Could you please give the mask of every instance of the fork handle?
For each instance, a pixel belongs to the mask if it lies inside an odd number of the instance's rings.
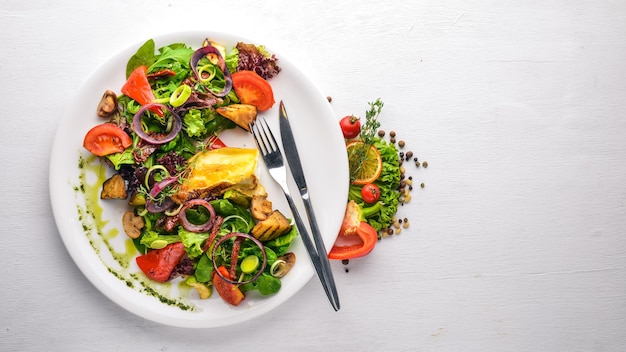
[[[304,224],[292,198],[287,189],[286,191],[283,186],[283,191],[293,215],[296,225],[301,235],[302,240],[309,254],[314,266],[316,273],[331,304],[335,311],[339,310],[338,302],[336,302],[329,288],[323,269],[324,267],[321,258],[312,241],[307,229]]]

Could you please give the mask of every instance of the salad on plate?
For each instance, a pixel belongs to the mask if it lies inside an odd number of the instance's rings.
[[[258,154],[256,149],[226,145],[219,137],[225,130],[240,129],[248,131],[258,114],[271,108],[274,103],[273,90],[269,80],[281,72],[277,58],[261,46],[239,42],[228,53],[225,47],[207,38],[197,50],[183,43],[175,43],[157,48],[153,40],[146,41],[128,61],[126,68],[126,82],[117,90],[111,89],[104,92],[96,112],[103,120],[84,135],[83,147],[114,171],[102,184],[100,199],[126,200],[129,208],[122,215],[122,228],[137,251],[135,262],[145,277],[154,282],[165,283],[179,277],[182,284],[194,289],[201,299],[209,299],[215,290],[227,304],[238,306],[252,290],[263,296],[276,294],[281,288],[281,278],[288,274],[297,259],[289,247],[299,233],[289,218],[274,207],[268,193],[256,173]]]

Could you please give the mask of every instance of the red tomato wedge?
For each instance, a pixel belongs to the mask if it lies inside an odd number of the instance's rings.
[[[253,105],[260,111],[264,111],[270,109],[275,102],[271,85],[264,79],[256,73],[252,71],[238,71],[232,75],[232,81],[235,92],[243,104],[248,104]]]
[[[245,297],[242,291],[235,285],[228,282],[221,278],[218,274],[214,272],[213,275],[213,284],[221,298],[226,302],[234,306],[240,305],[240,303]],[[225,266],[221,266],[217,268],[217,269],[223,277],[231,279],[230,274],[228,270]]]
[[[117,125],[110,123],[105,123],[103,124],[97,125],[87,132],[84,139],[83,146],[92,153],[98,156],[104,156],[115,153],[122,152],[132,144],[132,140],[126,132]]]
[[[136,258],[137,264],[144,274],[154,281],[161,282],[166,282],[169,278],[173,270],[185,253],[185,249],[182,242],[177,242],[168,245],[161,249],[156,249],[149,252]]]
[[[142,106],[148,104],[153,103],[156,99],[153,92],[147,77],[147,67],[143,65],[134,69],[121,89],[122,93],[136,101]],[[150,110],[160,116],[164,116],[164,113],[160,106],[151,107]]]

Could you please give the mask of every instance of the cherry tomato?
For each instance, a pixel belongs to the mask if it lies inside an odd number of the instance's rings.
[[[356,137],[360,134],[361,124],[359,118],[352,115],[350,115],[342,118],[339,123],[343,134],[345,139],[351,139]]]
[[[89,151],[98,156],[103,156],[124,151],[128,147],[133,143],[129,135],[117,125],[110,123],[102,123],[104,124],[97,125],[88,131],[84,139],[83,146]]]
[[[368,183],[363,186],[361,190],[361,195],[363,199],[366,203],[374,203],[379,200],[381,194],[380,193],[380,188],[376,185],[372,183]]]
[[[271,85],[254,71],[239,71],[231,75],[233,88],[243,104],[248,104],[253,105],[260,111],[264,111],[270,109],[275,102]]]

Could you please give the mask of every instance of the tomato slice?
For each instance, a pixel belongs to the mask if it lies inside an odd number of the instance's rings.
[[[377,242],[377,231],[370,225],[364,221],[359,224],[355,235],[344,236],[340,234],[328,255],[328,259],[339,260],[343,260],[361,257],[368,255],[374,248]]]
[[[248,104],[253,105],[260,111],[264,111],[271,108],[275,102],[271,85],[263,78],[253,71],[239,71],[231,75],[232,77],[233,88],[243,104]]]
[[[214,272],[213,275],[213,285],[220,296],[224,301],[234,306],[238,306],[245,297],[244,293],[235,285],[228,282],[221,278],[218,274]],[[231,279],[228,269],[224,266],[221,266],[216,269],[226,278]]]
[[[97,125],[87,132],[84,139],[83,146],[92,153],[98,156],[103,156],[115,153],[122,152],[132,144],[132,141],[129,135],[117,125],[110,123],[102,123],[104,124]]]
[[[177,242],[168,245],[161,249],[156,249],[149,252],[136,258],[136,262],[140,269],[151,279],[158,282],[166,282],[169,278],[174,268],[180,261],[186,252],[182,242]]]
[[[147,77],[147,67],[143,65],[133,70],[125,84],[121,87],[121,92],[136,101],[142,106],[155,102],[155,97]],[[150,110],[160,116],[164,116],[164,113],[160,106],[154,106],[150,108]]]

